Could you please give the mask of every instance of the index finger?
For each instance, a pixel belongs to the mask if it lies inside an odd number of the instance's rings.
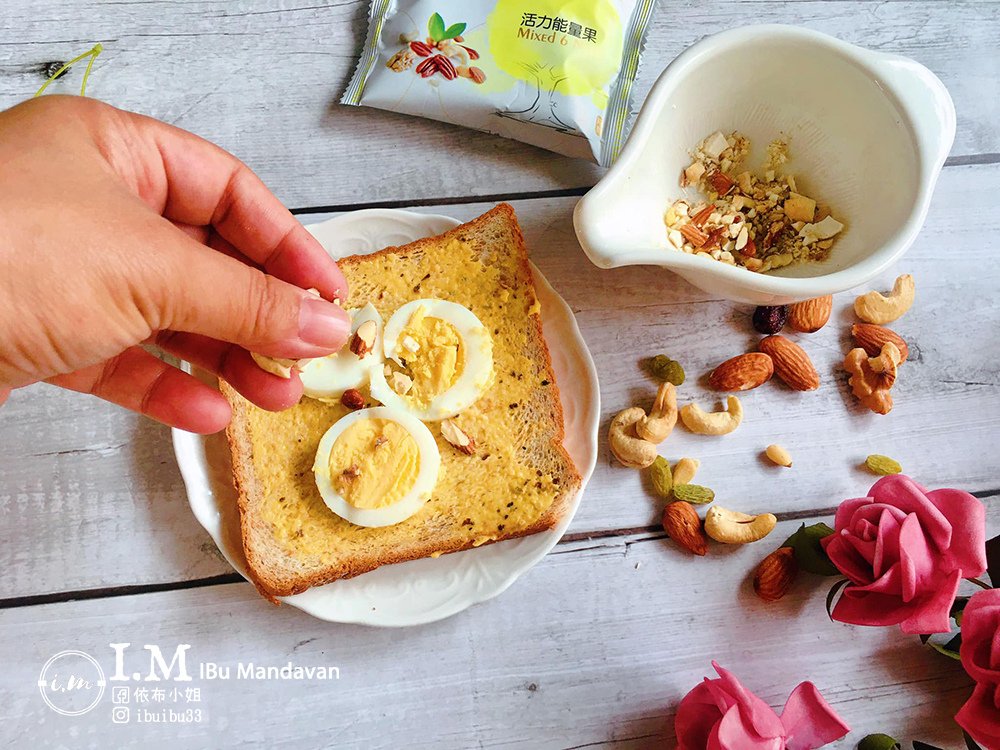
[[[198,226],[213,226],[218,234],[251,260],[264,268],[267,273],[303,288],[316,288],[326,300],[343,299],[347,294],[347,282],[337,265],[320,244],[277,199],[248,167],[227,151],[191,133],[140,115],[134,115],[136,125],[155,148],[155,156],[161,161],[165,181],[155,197],[163,202],[155,208],[171,221]]]

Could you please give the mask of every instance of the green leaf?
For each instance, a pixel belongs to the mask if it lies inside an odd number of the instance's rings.
[[[962,617],[966,606],[971,597],[956,597],[949,614],[955,621],[959,628],[961,627]]]
[[[967,732],[963,730],[963,736],[965,740],[966,744],[967,750],[983,750],[976,742]]]
[[[1000,535],[999,535],[985,542],[987,567],[987,573],[993,586],[1000,589]]]
[[[818,523],[808,526],[803,523],[798,530],[789,537],[782,545],[794,548],[797,563],[801,569],[814,574],[830,576],[840,574],[839,570],[830,561],[821,544],[821,540],[835,531],[824,523]]]
[[[826,609],[831,620],[833,621],[832,614],[833,607],[837,596],[844,587],[850,583],[849,579],[844,578],[835,583],[828,594],[826,600]]]
[[[956,660],[960,661],[961,633],[958,633],[945,644],[936,643],[932,641],[927,644],[932,648],[942,654]]]
[[[463,34],[468,24],[464,23],[457,23],[452,25],[445,30],[442,39],[452,39]]]
[[[857,745],[857,750],[900,750],[900,743],[894,738],[888,735],[880,733],[866,735]]]
[[[430,18],[428,24],[428,34],[435,42],[444,40],[445,27],[443,19],[439,13],[435,12]]]

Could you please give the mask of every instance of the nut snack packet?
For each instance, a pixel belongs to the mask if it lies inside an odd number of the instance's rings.
[[[526,142],[563,154],[592,159],[605,166],[616,160],[632,120],[629,98],[654,0],[374,0],[370,9],[368,36],[356,70],[341,103],[370,106],[457,124]]]

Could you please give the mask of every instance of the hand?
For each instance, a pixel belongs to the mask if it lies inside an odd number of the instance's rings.
[[[89,393],[183,429],[207,433],[223,429],[230,419],[229,405],[219,392],[153,356],[138,344],[153,344],[220,376],[257,405],[274,411],[295,404],[303,390],[297,376],[285,381],[258,368],[248,351],[289,358],[323,356],[342,347],[350,331],[349,316],[330,301],[346,297],[346,280],[330,257],[248,168],[229,153],[193,135],[160,122],[79,97],[44,96],[0,114],[0,404],[12,389],[42,380],[69,389]],[[316,299],[307,289],[316,287],[324,299]]]

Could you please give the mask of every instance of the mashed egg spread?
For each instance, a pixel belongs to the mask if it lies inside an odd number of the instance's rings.
[[[334,486],[350,505],[363,509],[380,508],[396,503],[412,489],[419,470],[419,452],[415,439],[399,423],[385,419],[368,419],[358,421],[342,432],[335,442],[329,456],[329,470]]]
[[[331,425],[377,409],[349,412],[343,405],[307,398],[283,413],[254,409],[251,415],[254,454],[267,458],[260,469],[262,484],[269,488],[262,512],[276,539],[289,553],[329,562],[370,548],[371,544],[401,544],[427,529],[447,524],[460,527],[477,546],[512,530],[528,528],[547,510],[560,490],[557,480],[526,462],[524,449],[536,426],[523,418],[522,406],[536,389],[552,385],[528,354],[527,339],[539,307],[530,289],[517,281],[508,265],[479,263],[476,245],[452,238],[425,248],[419,262],[377,255],[361,258],[345,270],[351,287],[347,307],[361,307],[371,301],[384,319],[418,298],[448,299],[472,311],[491,338],[492,357],[485,388],[480,397],[457,418],[466,432],[475,436],[480,452],[472,457],[461,454],[447,444],[434,421],[427,426],[440,454],[440,473],[417,509],[422,511],[408,521],[383,528],[365,528],[330,510],[324,495],[316,490],[321,478],[312,474],[321,440],[326,440]],[[386,509],[359,509],[345,502],[343,511],[362,513]],[[403,353],[399,332],[390,342]],[[403,322],[408,325],[413,315],[409,312]]]

